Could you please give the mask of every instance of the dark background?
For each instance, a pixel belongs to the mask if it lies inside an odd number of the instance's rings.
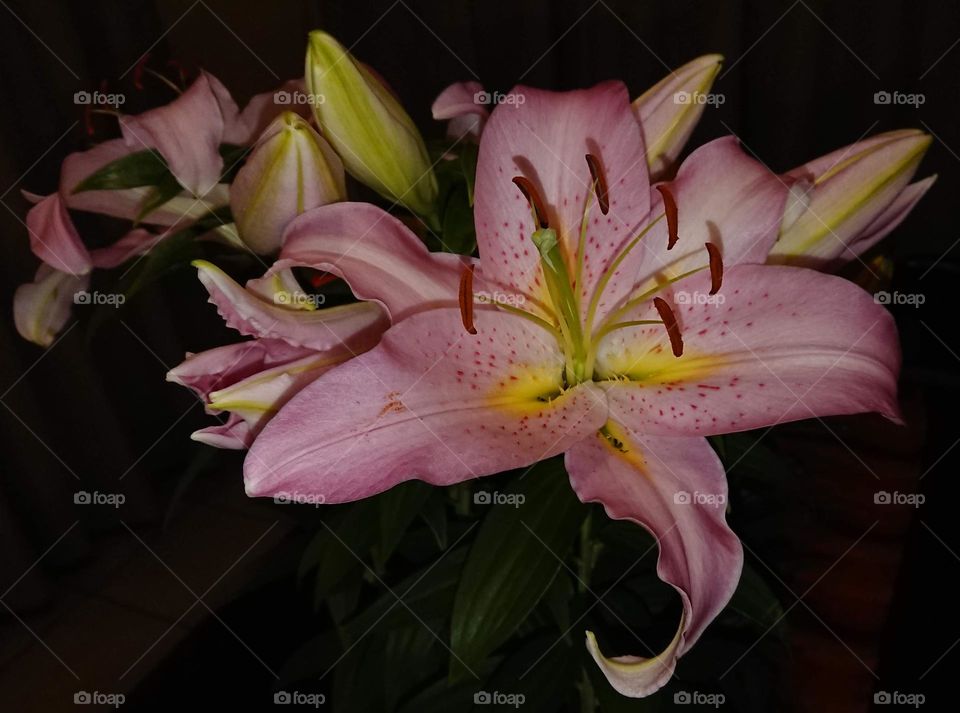
[[[29,253],[20,188],[46,194],[54,189],[62,157],[89,144],[73,92],[98,87],[102,79],[129,98],[123,110],[135,112],[169,98],[155,82],[141,94],[132,89],[129,70],[148,49],[159,67],[168,59],[214,72],[241,101],[301,73],[306,32],[322,26],[388,79],[425,134],[443,135],[428,113],[432,98],[451,81],[475,78],[491,90],[506,90],[517,82],[563,90],[621,77],[636,96],[670,70],[703,53],[722,52],[727,60],[714,89],[726,97],[722,107],[708,107],[690,145],[731,132],[759,159],[778,172],[870,134],[903,127],[923,128],[936,138],[917,176],[937,173],[940,178],[910,218],[885,242],[884,251],[895,258],[895,287],[927,296],[924,307],[897,312],[906,356],[903,391],[911,400],[920,491],[928,498],[894,539],[907,547],[903,566],[873,592],[864,580],[861,595],[883,599],[896,586],[889,621],[873,628],[882,645],[873,688],[936,695],[937,684],[948,683],[960,657],[960,619],[956,611],[960,540],[956,515],[958,352],[954,286],[958,277],[956,213],[960,174],[960,4],[928,1],[861,1],[593,2],[437,2],[160,1],[26,2],[2,0],[0,10],[0,222],[4,249],[0,272],[0,454],[0,586],[4,637],[54,608],[65,595],[64,581],[98,562],[100,541],[123,528],[160,533],[178,477],[200,450],[186,436],[205,421],[197,402],[162,377],[185,353],[232,341],[189,271],[173,275],[86,343],[82,325],[72,329],[48,354],[18,338],[10,314],[14,289],[31,278],[37,262]],[[122,526],[113,514],[88,513],[73,507],[73,491],[98,489],[127,494]],[[872,97],[880,90],[923,94],[923,106],[877,106]],[[240,491],[239,459],[227,456],[216,489]],[[197,666],[245,666],[226,656]],[[190,679],[182,670],[169,675],[180,684]],[[851,481],[870,477],[850,471]]]

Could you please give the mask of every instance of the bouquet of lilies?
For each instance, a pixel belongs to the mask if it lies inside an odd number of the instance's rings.
[[[632,656],[586,629],[584,646],[611,687],[624,696],[645,697],[669,683],[678,659],[690,650],[736,592],[744,563],[741,543],[725,521],[730,508],[720,436],[802,419],[873,411],[898,422],[899,344],[892,316],[865,289],[833,272],[862,256],[905,219],[936,177],[911,182],[931,139],[920,131],[904,130],[875,135],[778,175],[746,153],[734,136],[718,138],[679,158],[704,108],[723,59],[713,54],[690,61],[633,100],[618,80],[562,93],[521,86],[500,94],[469,81],[445,88],[433,103],[433,118],[446,122],[445,139],[427,144],[387,83],[324,31],[310,34],[304,77],[253,98],[241,111],[219,80],[204,71],[168,104],[137,115],[118,115],[120,136],[65,158],[57,191],[36,197],[25,221],[40,269],[15,295],[14,313],[21,336],[45,347],[55,342],[95,269],[121,275],[116,288],[130,296],[169,264],[192,264],[222,319],[246,339],[189,355],[167,378],[196,392],[217,423],[193,433],[193,439],[217,448],[247,449],[242,477],[247,495],[321,505],[340,515],[335,528],[326,527],[303,568],[328,579],[317,591],[331,596],[345,580],[333,578],[329,542],[361,518],[355,547],[374,554],[370,574],[386,576],[388,559],[419,516],[455,562],[441,643],[450,654],[450,681],[467,672],[484,679],[494,651],[575,590],[588,591],[602,551],[617,547],[598,534],[613,524],[653,536],[657,575],[680,596],[667,643]],[[110,245],[90,249],[71,219],[80,210],[130,220],[129,232]],[[228,271],[238,255],[255,261],[258,276],[241,283]],[[604,681],[585,669],[579,687],[586,698]],[[334,620],[350,623],[358,605],[339,602]],[[509,472],[499,492],[472,480]],[[363,516],[334,506],[382,502]],[[515,553],[532,546],[540,555],[525,560]]]

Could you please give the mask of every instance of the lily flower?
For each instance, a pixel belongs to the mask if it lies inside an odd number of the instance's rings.
[[[230,187],[230,200],[233,216],[243,242],[256,253],[269,254],[280,248],[283,229],[289,221],[306,210],[330,203],[345,200],[346,192],[342,162],[330,146],[303,118],[292,112],[284,112],[265,129],[256,146]]]
[[[708,104],[708,93],[720,69],[723,58],[720,54],[709,54],[697,58],[677,69],[651,87],[632,102],[642,132],[646,150],[646,156],[652,179],[657,180],[670,172]],[[487,106],[498,97],[485,91],[480,83],[473,81],[452,83],[438,95],[431,108],[434,120],[448,120],[447,137],[455,139],[468,136],[478,142],[490,112]]]
[[[254,339],[187,355],[186,360],[168,373],[167,380],[191,388],[203,402],[208,414],[228,413],[226,422],[196,431],[191,439],[217,447],[235,449],[248,448],[263,427],[282,405],[308,384],[333,367],[371,348],[389,324],[383,312],[377,305],[364,302],[323,309],[316,308],[302,291],[289,270],[280,270],[265,278],[250,281],[244,289],[216,266],[204,261],[196,261],[199,277],[210,293],[210,299],[229,326]]]
[[[733,594],[741,570],[743,549],[723,517],[726,487],[722,464],[704,437],[814,416],[876,411],[897,420],[898,343],[892,317],[857,286],[836,277],[801,268],[763,265],[779,228],[788,191],[780,179],[744,154],[733,139],[717,140],[692,153],[671,182],[651,187],[641,132],[624,85],[609,81],[588,90],[555,93],[517,86],[523,105],[494,108],[482,136],[477,169],[475,215],[480,259],[459,262],[460,285],[451,284],[455,257],[408,250],[396,261],[398,224],[384,219],[371,226],[372,211],[356,218],[346,203],[314,209],[291,223],[276,271],[298,261],[323,269],[336,268],[358,296],[384,305],[394,323],[375,348],[325,373],[294,396],[259,434],[244,463],[245,488],[251,497],[298,491],[338,503],[369,497],[412,478],[441,486],[517,468],[563,453],[572,486],[583,502],[600,502],[611,518],[628,520],[652,532],[660,544],[658,575],[678,591],[684,607],[675,638],[654,658],[603,655],[594,635],[587,631],[587,648],[615,689],[628,696],[647,696],[670,680],[677,658],[689,650]],[[317,403],[336,403],[336,411],[317,409]]]
[[[931,142],[931,136],[917,130],[900,130],[880,134],[827,154],[788,172],[784,177],[794,182],[778,240],[771,251],[770,262],[778,264],[796,264],[829,270],[850,261],[872,247],[902,222],[937,178],[933,176],[910,183]]]
[[[420,216],[429,217],[434,213],[438,187],[424,142],[416,126],[393,94],[370,69],[357,61],[336,39],[321,31],[312,31],[309,36],[306,63],[306,82],[313,101],[312,110],[325,138],[333,145],[350,174],[386,198],[401,204]]]

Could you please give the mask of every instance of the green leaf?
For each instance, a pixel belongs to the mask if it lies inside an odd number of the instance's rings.
[[[378,545],[374,551],[375,568],[380,572],[410,525],[420,512],[425,502],[432,495],[433,488],[422,481],[408,481],[397,486],[377,497],[379,513],[380,536]]]
[[[568,642],[557,640],[554,634],[550,632],[535,637],[526,642],[515,652],[505,657],[488,681],[476,685],[490,695],[495,692],[501,696],[514,696],[513,700],[507,698],[498,704],[492,701],[474,706],[474,712],[518,710],[517,703],[522,701],[522,710],[526,713],[549,713],[559,710],[563,703],[575,697],[574,685],[579,655],[579,651],[575,653]]]
[[[571,623],[571,605],[574,595],[574,589],[570,576],[562,570],[555,578],[544,597],[544,603],[562,634],[567,634]]]
[[[474,668],[511,635],[531,612],[552,582],[560,566],[560,558],[564,557],[573,542],[586,511],[574,495],[559,458],[536,465],[525,477],[518,478],[508,490],[507,495],[523,496],[521,505],[502,504],[492,506],[473,544],[456,594],[451,623],[451,680],[457,680],[466,673],[464,667]]]
[[[71,192],[76,193],[92,190],[116,190],[160,185],[172,175],[165,161],[157,151],[148,149],[126,155],[105,165],[77,184]]]
[[[476,237],[473,211],[468,200],[467,187],[463,184],[459,184],[451,191],[443,212],[442,235],[442,247],[444,251],[467,255],[471,254],[476,248]]]
[[[168,174],[162,178],[160,183],[152,187],[152,188],[142,203],[139,211],[134,219],[134,223],[138,224],[151,213],[178,195],[183,189],[172,174]]]
[[[442,490],[432,487],[430,496],[419,514],[433,535],[440,550],[446,549],[448,540],[448,528],[446,498]]]
[[[784,613],[781,603],[760,572],[747,561],[744,565],[738,586],[727,606],[727,610],[734,612],[762,632],[773,630],[776,636],[784,636]]]
[[[477,164],[478,154],[478,145],[469,143],[462,146],[460,154],[460,163],[467,189],[468,201],[469,206],[472,207],[474,203],[474,194]]]

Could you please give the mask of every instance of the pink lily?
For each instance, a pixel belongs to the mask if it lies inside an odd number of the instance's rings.
[[[355,221],[344,204],[316,209],[292,222],[277,270],[299,260],[326,269],[335,266],[361,298],[384,304],[395,322],[375,348],[319,377],[288,402],[259,435],[245,460],[244,475],[247,494],[263,497],[281,491],[319,495],[331,504],[368,497],[414,477],[440,486],[524,466],[564,452],[572,486],[582,501],[602,503],[611,518],[629,520],[653,532],[660,544],[659,576],[679,591],[684,611],[674,640],[657,657],[604,656],[589,631],[586,646],[612,685],[627,696],[646,696],[666,684],[680,655],[688,651],[735,590],[742,563],[741,545],[724,521],[724,468],[704,437],[813,416],[875,411],[897,420],[896,383],[900,356],[892,318],[864,292],[845,280],[805,269],[761,265],[776,237],[788,189],[727,138],[704,146],[687,159],[674,181],[651,190],[642,137],[623,84],[610,82],[585,90],[558,94],[519,86],[524,104],[494,109],[482,136],[477,174],[475,216],[481,258],[461,269],[459,310],[454,299],[450,256],[411,253],[394,263],[397,224],[385,218],[371,226],[370,213]],[[713,495],[707,506],[681,493]],[[322,402],[339,404],[336,410],[317,409]]]
[[[783,178],[794,183],[785,213],[778,240],[771,251],[770,262],[778,264],[796,264],[823,269],[834,269],[864,253],[880,241],[902,222],[936,180],[936,175],[910,183],[932,140],[930,136],[918,130],[901,130],[883,133],[832,152],[789,171]]]
[[[199,277],[210,293],[210,299],[229,326],[255,339],[188,355],[185,361],[168,373],[167,380],[191,388],[204,403],[208,414],[228,413],[228,419],[219,425],[198,430],[191,437],[195,440],[217,447],[236,449],[248,448],[261,430],[281,406],[308,384],[333,367],[371,348],[388,325],[381,308],[362,302],[339,307],[315,309],[288,270],[280,270],[265,278],[249,281],[245,289],[209,262],[197,261]]]

